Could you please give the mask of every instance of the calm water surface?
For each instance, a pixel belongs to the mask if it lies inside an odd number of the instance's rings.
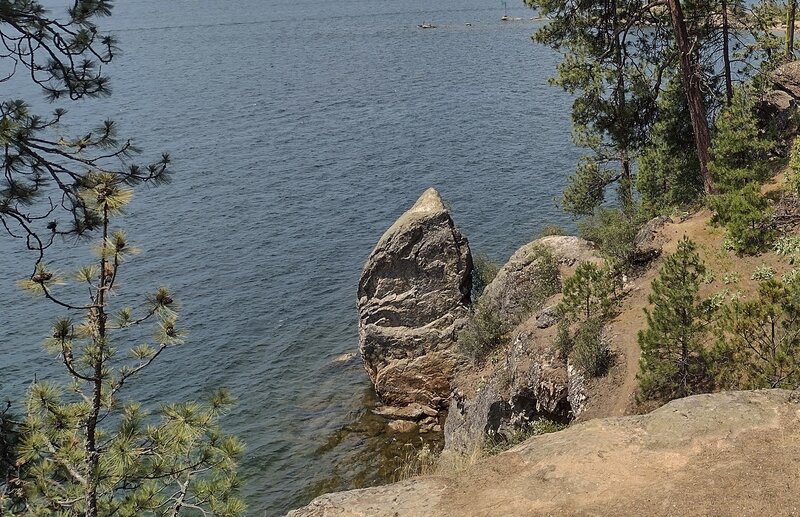
[[[379,236],[430,185],[439,189],[474,249],[502,261],[549,223],[570,224],[553,203],[578,155],[569,142],[569,99],[545,81],[554,72],[555,55],[529,41],[537,23],[527,19],[533,13],[516,5],[508,12],[525,20],[503,24],[501,2],[470,0],[351,0],[320,2],[301,0],[172,0],[125,0],[106,24],[118,34],[123,53],[109,70],[115,90],[112,98],[70,105],[70,122],[83,131],[110,117],[152,157],[165,149],[173,154],[176,176],[172,186],[139,192],[123,223],[142,252],[125,270],[126,292],[140,292],[166,282],[180,297],[189,340],[140,381],[130,394],[153,403],[201,396],[212,386],[227,385],[240,400],[226,427],[249,444],[242,471],[252,515],[277,515],[307,502],[319,492],[380,482],[387,474],[385,457],[394,454],[364,409],[375,401],[358,359],[336,364],[336,356],[357,350],[355,294],[360,269]],[[0,395],[17,399],[35,374],[42,380],[55,372],[39,345],[54,312],[45,303],[27,299],[16,290],[13,282],[27,274],[30,258],[9,238],[0,238],[0,354]],[[22,96],[49,110],[31,86],[21,81],[2,85],[3,98]],[[71,263],[81,247],[65,241],[57,252]],[[423,21],[439,25],[434,31],[416,28]]]

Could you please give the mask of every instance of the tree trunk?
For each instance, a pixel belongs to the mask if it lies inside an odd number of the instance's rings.
[[[723,61],[727,102],[730,103],[733,97],[733,92],[731,68],[729,48],[729,32],[728,9],[728,0],[721,0],[722,15]]]
[[[673,28],[680,59],[680,75],[687,99],[701,173],[705,192],[713,193],[713,183],[708,166],[710,159],[710,138],[707,118],[700,85],[699,71],[693,58],[694,52],[690,43],[681,6],[679,0],[668,0],[668,5],[670,10]]]
[[[794,55],[794,42],[795,24],[796,14],[797,0],[789,0],[788,5],[787,25],[786,40],[786,58],[792,59]]]

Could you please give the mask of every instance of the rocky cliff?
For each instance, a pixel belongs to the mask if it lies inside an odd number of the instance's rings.
[[[386,486],[325,495],[301,509],[289,513],[289,517],[391,517],[434,516],[439,517],[569,515],[707,515],[724,516],[797,515],[800,511],[800,404],[795,393],[778,389],[752,392],[731,392],[696,396],[674,401],[647,415],[592,420],[555,433],[535,437],[508,451],[475,464],[462,473],[419,478]]]
[[[382,402],[390,406],[401,407],[420,403],[424,408],[413,413],[423,415],[431,409],[445,408],[451,391],[450,383],[458,358],[454,350],[457,333],[464,324],[470,303],[472,259],[467,239],[458,231],[438,192],[430,188],[381,237],[364,267],[358,287],[358,301],[360,349],[365,367]]]

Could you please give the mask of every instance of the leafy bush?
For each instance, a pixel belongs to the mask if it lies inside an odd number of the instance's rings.
[[[539,235],[540,237],[555,236],[562,236],[566,234],[565,230],[560,226],[556,224],[548,224],[540,231]]]
[[[472,286],[472,299],[477,300],[483,292],[486,287],[493,281],[501,267],[489,257],[482,253],[476,253],[473,257]]]
[[[773,278],[776,273],[775,269],[767,264],[762,264],[755,269],[751,277],[752,280],[761,281],[767,280]]]
[[[638,214],[628,215],[618,209],[598,208],[592,216],[580,222],[578,226],[579,236],[596,244],[600,252],[609,262],[612,268],[620,270],[628,269],[633,263],[636,257],[635,237],[644,222]]]
[[[777,235],[774,225],[773,213],[769,200],[761,194],[758,184],[749,184],[743,188],[715,196],[711,200],[711,205],[715,212],[711,222],[726,226],[735,252],[740,255],[754,255],[762,252],[771,246]]]
[[[579,318],[586,320],[593,318],[605,319],[610,315],[616,300],[616,293],[618,286],[618,282],[608,269],[600,267],[590,262],[586,262],[579,265],[575,273],[564,282],[563,297],[559,307],[559,311],[565,319],[574,321]]]
[[[795,139],[790,153],[789,168],[786,180],[789,188],[792,193],[796,195],[800,195],[800,139]]]
[[[603,338],[603,330],[604,326],[602,321],[596,318],[591,318],[580,324],[573,340],[573,348],[571,356],[573,363],[588,375],[594,377],[602,376],[608,369],[611,361],[611,354]]]
[[[798,258],[800,258],[800,237],[794,236],[787,236],[779,239],[775,242],[773,248],[776,254],[783,257],[788,257],[789,263],[793,265],[798,262]]]
[[[549,249],[543,246],[534,246],[528,259],[532,266],[529,275],[529,283],[526,287],[523,304],[526,313],[540,309],[545,300],[551,296],[561,291],[561,279],[558,262]]]
[[[459,351],[474,362],[480,362],[492,351],[506,344],[508,340],[506,334],[509,329],[495,304],[480,299],[475,305],[470,319],[464,329],[459,333],[457,342]]]
[[[554,339],[554,345],[565,362],[567,361],[573,348],[573,340],[571,335],[568,321],[563,318],[559,320],[556,335]]]

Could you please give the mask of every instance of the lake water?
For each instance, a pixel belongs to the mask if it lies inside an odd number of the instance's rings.
[[[249,445],[242,469],[251,515],[279,515],[308,501],[319,492],[377,483],[386,478],[387,438],[365,410],[375,399],[358,359],[336,363],[338,355],[357,351],[355,295],[360,269],[379,236],[428,186],[438,187],[474,250],[502,261],[548,223],[571,224],[555,203],[579,154],[569,142],[569,97],[547,83],[557,57],[529,40],[537,24],[521,3],[509,6],[508,13],[524,20],[504,23],[502,2],[471,0],[345,0],[324,2],[303,0],[125,0],[105,24],[118,35],[123,52],[109,69],[115,91],[112,98],[69,105],[71,124],[85,130],[110,117],[152,157],[165,150],[174,156],[176,179],[168,187],[140,191],[122,223],[142,252],[124,271],[126,291],[140,292],[166,282],[182,300],[182,323],[189,332],[188,345],[172,352],[129,392],[151,403],[202,396],[211,386],[227,385],[240,400],[225,425]],[[18,399],[35,374],[42,380],[57,371],[39,345],[55,312],[45,302],[29,300],[13,284],[27,274],[31,257],[19,251],[19,243],[0,238],[0,314],[0,395]],[[39,108],[50,109],[30,85],[19,81],[3,84],[3,98],[22,96]],[[72,263],[82,247],[60,242],[57,254]],[[417,29],[421,22],[435,23],[436,30]]]

